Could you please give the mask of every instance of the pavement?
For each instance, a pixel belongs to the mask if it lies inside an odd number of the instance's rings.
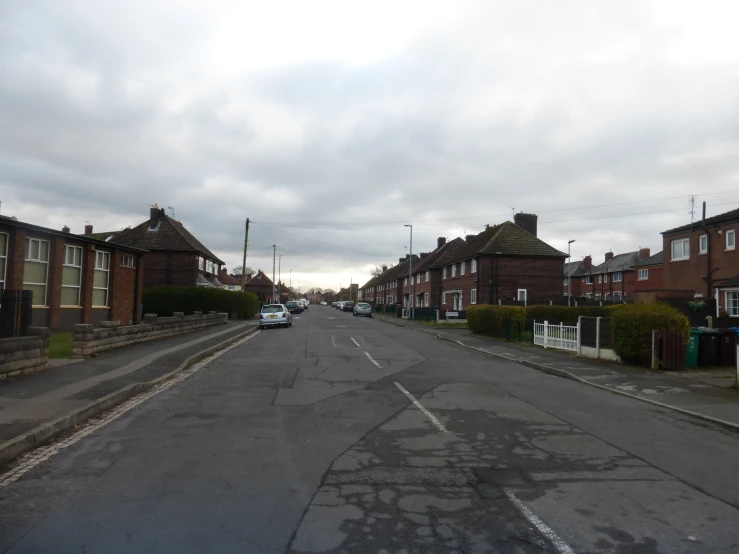
[[[739,478],[739,435],[716,424],[484,353],[410,329],[313,305],[289,328],[258,332],[163,384],[72,430],[48,449],[38,448],[0,470],[0,552],[313,553],[543,553],[739,553]]]
[[[529,367],[638,399],[739,430],[739,392],[736,388],[736,369],[689,370],[676,372],[664,372],[607,361],[584,359],[574,354],[527,344],[520,344],[492,337],[477,335],[466,329],[434,327],[413,321],[380,316],[383,321],[424,333],[439,339],[451,341],[460,346],[481,351],[488,354],[518,362]]]
[[[237,321],[146,343],[102,353],[93,358],[80,360],[53,360],[46,371],[0,380],[0,462],[7,461],[8,442],[58,419],[95,405],[97,401],[136,384],[151,382],[174,371],[194,355],[239,335],[256,326],[256,322],[243,322]],[[68,427],[77,422],[65,421],[59,428]],[[19,453],[19,448],[10,448],[11,456]]]

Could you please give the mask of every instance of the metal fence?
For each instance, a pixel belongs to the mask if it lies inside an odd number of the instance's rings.
[[[545,348],[554,348],[574,351],[578,352],[578,331],[577,326],[551,325],[546,321],[543,323],[538,323],[534,322],[534,343]]]
[[[0,296],[0,338],[7,338],[27,336],[29,327],[31,322],[32,308],[32,291],[7,290],[3,290]]]

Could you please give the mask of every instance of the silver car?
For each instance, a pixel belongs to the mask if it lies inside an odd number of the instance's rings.
[[[359,302],[354,306],[353,311],[353,316],[364,316],[373,317],[372,312],[372,307],[369,303]]]
[[[263,329],[270,326],[281,326],[288,327],[292,326],[292,316],[286,306],[282,304],[269,304],[262,307],[260,314],[259,324],[259,328]]]

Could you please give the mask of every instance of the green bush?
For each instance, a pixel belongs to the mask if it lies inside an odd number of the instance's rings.
[[[651,364],[652,330],[672,331],[681,332],[684,336],[686,345],[689,338],[690,326],[689,319],[678,310],[666,304],[643,304],[625,305],[611,312],[611,323],[614,352],[627,362],[647,365]]]
[[[165,317],[171,316],[175,312],[184,312],[187,316],[198,310],[206,313],[210,311],[216,311],[229,314],[229,317],[248,318],[253,317],[259,310],[259,298],[251,292],[229,291],[224,289],[205,287],[159,287],[161,288],[144,289],[143,294],[144,313],[155,313],[160,316]]]
[[[496,336],[503,336],[504,324],[504,320],[508,319],[521,320],[526,320],[526,311],[525,307],[515,306],[483,305],[472,305],[467,308],[467,319],[469,328],[475,333]]]
[[[600,306],[567,306],[534,305],[526,307],[526,318],[534,320],[539,323],[546,321],[553,324],[563,323],[566,325],[576,325],[578,321],[578,316],[593,317],[610,317],[610,307]]]

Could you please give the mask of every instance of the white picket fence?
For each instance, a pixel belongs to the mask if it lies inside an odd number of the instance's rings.
[[[578,337],[578,326],[565,326],[561,323],[558,325],[551,325],[546,321],[542,323],[534,322],[534,344],[542,346],[545,348],[553,348],[573,351],[578,352],[579,348]]]

